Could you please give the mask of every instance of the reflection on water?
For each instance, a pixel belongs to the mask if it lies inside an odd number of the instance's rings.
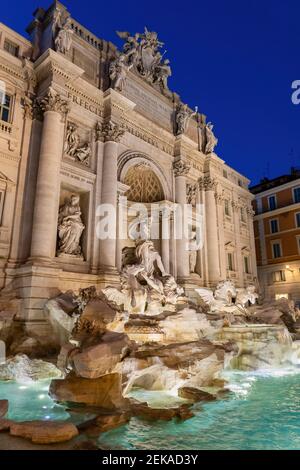
[[[206,449],[300,449],[300,369],[293,367],[282,369],[251,372],[225,372],[226,376],[230,381],[230,393],[222,400],[194,406],[195,417],[184,422],[172,421],[147,422],[134,417],[130,423],[120,428],[101,435],[98,443],[106,448],[141,449],[193,449],[197,450]],[[62,420],[70,417],[64,408],[55,404],[48,395],[49,380],[36,383],[24,384],[13,382],[0,382],[0,399],[9,398],[10,405],[9,418],[20,421],[24,420],[43,419]],[[153,407],[181,404],[183,400],[161,392],[147,392],[139,390],[132,393],[141,401],[148,401]]]
[[[258,371],[252,373],[234,372],[226,374],[230,381],[231,393],[223,400],[195,406],[195,418],[182,422],[164,422],[148,423],[139,419],[135,418],[127,425],[102,435],[99,440],[100,444],[113,448],[140,449],[199,449],[300,449],[300,370],[291,368],[278,370]],[[143,394],[140,390],[137,397],[151,403],[151,392]],[[158,401],[158,391],[154,396],[154,400]]]
[[[10,381],[4,382],[0,382],[0,399],[9,399],[9,412],[7,416],[9,418],[17,421],[32,420],[66,420],[69,416],[62,406],[55,404],[48,394],[50,381],[46,380],[42,380],[44,381],[24,383]]]

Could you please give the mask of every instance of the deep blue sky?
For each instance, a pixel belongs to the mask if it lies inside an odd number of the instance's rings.
[[[296,106],[291,103],[291,82],[300,78],[300,0],[186,0],[181,1],[161,0],[140,1],[134,0],[94,0],[74,1],[64,0],[63,4],[67,6],[73,17],[98,36],[120,45],[122,41],[115,35],[115,30],[142,31],[145,25],[150,29],[157,31],[167,50],[167,56],[171,61],[173,75],[170,80],[170,88],[180,94],[182,99],[192,107],[196,105],[215,125],[215,132],[219,140],[217,152],[226,162],[250,178],[254,184],[263,176],[272,177],[288,171],[290,166],[300,166],[300,105]],[[22,34],[31,19],[31,14],[37,6],[49,7],[51,0],[11,0],[1,4],[0,20]]]

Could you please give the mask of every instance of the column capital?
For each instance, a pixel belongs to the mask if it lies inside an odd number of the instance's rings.
[[[199,187],[200,190],[211,191],[215,191],[217,186],[217,181],[216,179],[211,177],[212,176],[202,176],[204,177],[200,177],[198,181]]]
[[[96,141],[107,142],[119,142],[121,138],[124,134],[125,130],[124,126],[113,122],[110,119],[110,121],[103,123],[98,122],[96,125],[96,130],[95,128],[96,136]]]
[[[69,111],[70,109],[70,105],[68,100],[63,99],[60,95],[60,94],[55,91],[50,87],[45,95],[37,100],[37,104],[38,104],[42,112],[54,111],[62,115],[62,116],[66,115]]]
[[[181,176],[185,176],[189,173],[190,167],[190,165],[186,162],[180,159],[180,160],[175,161],[173,164],[173,169],[175,176],[176,177]]]

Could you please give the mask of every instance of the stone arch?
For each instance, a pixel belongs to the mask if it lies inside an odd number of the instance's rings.
[[[118,180],[123,183],[131,186],[131,195],[133,202],[156,202],[167,199],[171,200],[171,192],[167,180],[160,167],[147,155],[140,152],[126,152],[119,157],[118,166]],[[134,196],[138,193],[139,189],[141,189],[141,197],[139,198]]]

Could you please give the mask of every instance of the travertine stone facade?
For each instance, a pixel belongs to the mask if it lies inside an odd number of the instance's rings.
[[[121,54],[113,44],[98,38],[73,19],[62,3],[56,2],[47,10],[38,9],[28,29],[30,41],[0,24],[0,78],[6,101],[1,107],[0,134],[0,287],[5,292],[13,290],[23,299],[22,320],[33,330],[41,330],[43,326],[43,307],[45,300],[62,290],[90,286],[118,285],[122,248],[132,242],[128,240],[99,240],[96,236],[97,206],[106,203],[116,206],[121,195],[130,195],[132,202],[138,202],[140,193],[145,204],[161,201],[167,210],[177,204],[203,204],[205,224],[204,247],[193,255],[186,249],[187,240],[175,240],[172,218],[170,224],[171,239],[155,240],[155,245],[169,271],[191,292],[194,286],[211,286],[226,278],[235,280],[237,286],[244,286],[256,277],[256,267],[251,204],[252,196],[248,190],[249,181],[231,168],[214,152],[217,142],[211,123],[207,123],[204,115],[182,103],[179,96],[168,89],[167,80],[171,72],[169,62],[163,59],[159,51],[161,45],[156,34],[146,30],[140,34],[118,33],[125,43]]]

